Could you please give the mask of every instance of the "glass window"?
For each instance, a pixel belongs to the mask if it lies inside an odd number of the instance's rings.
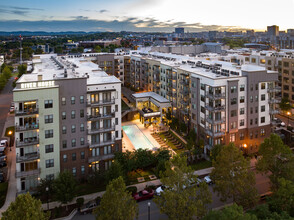
[[[83,166],[85,165],[81,166],[81,174],[84,175],[85,173],[85,166]]]
[[[73,95],[71,98],[71,104],[75,104],[75,97]]]
[[[80,117],[83,118],[84,116],[84,109],[81,109],[80,112]]]
[[[67,141],[65,140],[63,140],[62,143],[63,148],[67,148]]]
[[[53,100],[46,100],[44,101],[45,107],[46,108],[53,108]]]
[[[231,105],[237,104],[237,98],[232,98],[231,101]]]
[[[45,124],[49,123],[53,123],[53,115],[46,115],[44,116],[45,120]]]
[[[72,139],[72,147],[76,147],[76,139]]]
[[[230,142],[235,142],[236,141],[236,137],[235,139],[236,135],[237,134],[230,134]]]
[[[261,123],[264,123],[265,121],[265,117],[261,117]]]
[[[80,152],[81,155],[81,159],[85,159],[85,152],[83,151]]]
[[[245,125],[245,121],[246,120],[242,119],[240,121],[240,126],[244,126]]]
[[[240,96],[240,103],[244,103],[245,101],[245,96]]]
[[[66,112],[62,112],[62,120],[65,120],[66,118]]]
[[[264,105],[262,106],[261,107],[261,112],[265,112],[265,105]]]
[[[264,90],[265,88],[265,83],[261,83],[261,89]]]
[[[64,97],[62,97],[61,101],[62,105],[66,105],[66,98]]]
[[[53,136],[53,130],[51,129],[49,130],[45,130],[45,138],[52,138]]]
[[[76,159],[76,153],[72,153],[72,161],[75,161]]]
[[[83,104],[84,102],[84,96],[80,96],[80,104]]]
[[[83,122],[80,126],[80,131],[83,132],[84,130],[84,126]]]
[[[65,153],[63,156],[63,162],[67,162],[67,155]]]
[[[66,134],[66,126],[63,126],[62,129],[62,134]]]
[[[45,161],[46,165],[46,168],[54,167],[54,159],[50,159]]]
[[[76,176],[76,167],[74,167],[73,166],[72,171],[73,176]]]
[[[45,145],[45,153],[50,153],[54,151],[54,145],[52,144],[48,145]]]
[[[85,140],[84,137],[81,137],[80,140],[80,145],[84,145],[85,144]]]
[[[243,115],[245,113],[245,109],[244,108],[240,108],[240,115]]]
[[[261,97],[261,101],[264,101],[265,99],[265,94],[262,94]]]
[[[72,110],[71,113],[71,119],[74,119],[75,117],[75,110]]]
[[[75,133],[76,131],[76,126],[74,125],[72,125],[71,130],[72,133]]]
[[[240,92],[243,91],[245,91],[245,85],[243,84],[241,85],[240,86]]]

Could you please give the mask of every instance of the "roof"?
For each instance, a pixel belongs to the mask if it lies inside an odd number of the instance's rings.
[[[169,103],[170,101],[165,98],[154,92],[144,92],[140,93],[136,93],[131,95],[136,99],[143,98],[152,98],[158,102],[161,103]]]

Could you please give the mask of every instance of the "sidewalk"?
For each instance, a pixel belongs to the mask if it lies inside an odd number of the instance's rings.
[[[11,148],[12,152],[8,147],[7,155],[8,167],[7,179],[9,180],[8,189],[6,197],[5,203],[1,209],[0,210],[0,218],[2,217],[2,213],[8,208],[11,202],[15,201],[16,195],[16,180],[15,176],[16,164],[16,157],[15,146],[12,146]],[[11,115],[9,114],[6,120],[4,128],[2,137],[4,137],[5,132],[6,128],[14,125],[14,115]]]

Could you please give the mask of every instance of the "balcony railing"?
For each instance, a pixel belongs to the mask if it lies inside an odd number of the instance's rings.
[[[29,124],[31,125],[19,126],[20,125],[15,126],[15,128],[17,132],[20,131],[25,131],[39,129],[39,124]]]
[[[39,140],[36,136],[35,138],[28,138],[23,141],[18,141],[17,139],[16,143],[16,147],[21,147],[26,146],[35,145],[39,144]]]
[[[205,108],[210,111],[214,112],[223,111],[225,110],[225,105],[219,105],[212,107],[214,106],[206,105]]]
[[[38,108],[35,108],[33,109],[19,110],[15,110],[15,115],[17,116],[28,115],[37,114],[39,113],[39,109]]]
[[[277,104],[281,102],[281,99],[277,97],[273,98],[268,99],[268,103],[271,104]]]
[[[189,81],[187,80],[182,80],[180,81],[182,85],[189,85]]]
[[[89,101],[87,102],[87,106],[95,106],[104,105],[115,104],[115,99],[110,99],[108,100],[101,100],[97,102],[93,102]]]
[[[20,163],[21,162],[36,160],[40,158],[40,156],[39,152],[32,152],[34,153],[30,153],[23,155],[25,156],[17,156],[16,158],[16,162]]]
[[[108,154],[106,155],[92,156],[89,157],[88,162],[91,163],[97,161],[105,160],[109,160],[114,158],[114,154]]]
[[[208,135],[212,137],[220,137],[225,135],[225,132],[223,131],[217,131],[213,132],[212,130],[208,129],[206,129],[207,136]]]
[[[225,117],[221,118],[211,119],[213,118],[207,117],[206,120],[208,123],[213,124],[221,124],[225,122],[226,120],[226,118]]]
[[[281,91],[281,87],[278,86],[273,88],[268,88],[267,92],[268,91],[270,93],[282,92]]]
[[[226,97],[226,94],[224,93],[207,93],[207,97],[213,100],[222,99]]]
[[[111,145],[115,143],[115,139],[113,139],[111,140],[105,141],[97,143],[92,143],[91,142],[90,147],[98,147],[107,145]]]
[[[39,175],[40,173],[40,168],[37,169],[28,171],[22,171],[16,172],[16,178],[26,177],[35,175]]]
[[[278,114],[280,113],[280,111],[276,109],[270,109],[269,112],[271,115]]]
[[[115,112],[111,113],[101,114],[93,115],[89,115],[87,116],[88,120],[95,120],[102,119],[111,118],[115,117]]]
[[[105,128],[101,127],[103,128],[99,128],[91,129],[93,128],[87,129],[88,133],[89,134],[94,134],[103,132],[114,131],[115,130],[115,126],[110,126],[112,127]]]

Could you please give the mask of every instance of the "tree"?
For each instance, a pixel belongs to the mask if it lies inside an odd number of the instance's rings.
[[[99,53],[101,52],[101,48],[99,45],[95,46],[94,51],[94,52]]]
[[[166,170],[161,176],[161,183],[167,187],[160,197],[156,197],[154,200],[156,204],[160,207],[160,212],[168,215],[169,219],[190,219],[194,216],[201,217],[205,215],[207,211],[206,208],[207,204],[211,203],[211,194],[206,183],[201,183],[199,187],[197,187],[197,184],[191,184],[197,182],[197,177],[189,166],[187,166],[187,157],[181,157],[177,155],[173,159],[172,161],[166,161]]]
[[[55,48],[55,53],[60,54],[64,53],[63,52],[63,51],[62,47],[58,46],[56,47]]]
[[[270,204],[263,204],[258,206],[253,210],[248,211],[249,214],[252,214],[256,216],[258,220],[259,219],[262,220],[266,219],[271,220],[293,220],[288,213],[284,212],[282,212],[278,213],[270,210],[269,205]]]
[[[275,134],[271,134],[270,138],[266,138],[262,144],[261,144],[259,149],[259,153],[261,157],[258,161],[256,167],[258,171],[265,174],[270,173],[270,178],[273,188],[277,188],[279,184],[278,183],[278,178],[283,178],[293,181],[294,179],[294,174],[293,170],[294,164],[294,157],[293,153],[290,148],[286,145],[284,145],[280,137]]]
[[[6,211],[2,213],[2,220],[20,220],[18,219],[27,220],[45,220],[49,219],[50,215],[50,213],[44,213],[42,208],[42,204],[41,201],[34,198],[28,193],[26,194],[22,194],[18,196],[17,197],[15,201],[16,202],[12,202]]]
[[[11,76],[12,72],[10,68],[7,66],[6,66],[3,71],[2,73],[6,80],[8,80]]]
[[[107,183],[108,183],[114,179],[115,179],[121,176],[125,181],[125,173],[124,173],[122,165],[117,161],[114,161],[111,165],[109,169],[106,174],[106,179]]]
[[[243,212],[243,207],[235,204],[232,205],[225,208],[221,210],[213,211],[209,212],[202,220],[229,220],[227,219],[236,220],[257,220],[257,218],[255,215],[246,213]]]
[[[280,104],[280,109],[283,111],[290,111],[292,109],[289,99],[285,97],[283,97]]]
[[[211,174],[211,178],[215,183],[214,191],[216,191],[220,197],[221,201],[226,201],[227,199],[232,198],[234,202],[246,208],[254,206],[257,202],[258,198],[257,191],[255,188],[255,176],[253,172],[249,171],[250,165],[250,161],[244,158],[242,152],[231,143],[227,146],[224,146],[221,150],[215,161],[214,160],[212,164],[214,168]]]
[[[18,66],[18,70],[19,74],[18,72],[18,77],[19,79],[22,75],[27,73],[27,65],[25,64],[20,65]]]
[[[44,50],[43,52],[42,48],[38,48],[35,50],[35,54],[43,54]]]
[[[126,187],[123,178],[119,176],[119,178],[112,180],[107,187],[106,191],[102,197],[100,204],[94,211],[97,220],[111,219],[122,220],[132,220],[136,217],[138,217],[138,206],[136,202],[131,195],[131,193],[126,191]]]
[[[214,145],[211,152],[211,156],[212,162],[214,160],[215,162],[216,158],[220,152],[223,146],[224,145],[219,145],[221,144],[217,145]]]
[[[72,174],[68,171],[66,170],[59,174],[57,178],[54,182],[54,185],[53,185],[56,196],[56,199],[61,202],[61,203],[66,205],[69,202],[73,200],[73,199],[76,195],[77,184],[75,179]]]

